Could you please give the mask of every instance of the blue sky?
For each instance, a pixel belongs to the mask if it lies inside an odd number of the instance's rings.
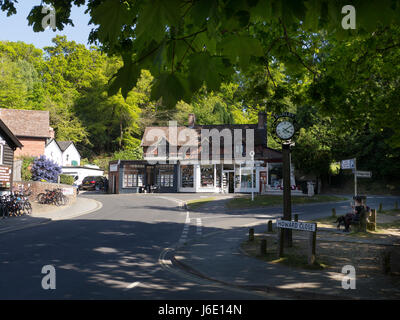
[[[32,26],[28,26],[27,16],[34,5],[40,5],[40,1],[21,0],[17,5],[16,3],[17,14],[7,17],[6,13],[0,10],[0,40],[19,41],[34,45],[39,48],[52,45],[51,39],[57,35],[66,35],[68,40],[72,40],[87,45],[87,41],[90,31],[94,26],[87,26],[91,16],[84,14],[86,7],[73,7],[71,14],[71,18],[75,26],[74,27],[70,26],[65,27],[64,30],[54,32],[49,28],[42,32],[37,33],[33,31]]]

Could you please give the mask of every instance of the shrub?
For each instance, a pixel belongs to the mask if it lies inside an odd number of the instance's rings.
[[[73,185],[74,181],[74,177],[70,175],[62,174],[60,176],[60,183],[62,184]]]
[[[24,156],[19,158],[21,161],[22,159],[21,177],[22,181],[29,181],[32,179],[32,175],[31,170],[30,170],[35,158],[33,157]]]
[[[114,153],[112,157],[112,160],[142,160],[143,158],[143,153],[142,148],[138,147],[139,148],[121,150]]]
[[[58,177],[61,173],[61,167],[57,164],[51,160],[47,159],[46,158],[46,157],[42,155],[34,160],[31,170],[32,176],[32,180],[35,181],[43,181],[56,183],[58,179]]]

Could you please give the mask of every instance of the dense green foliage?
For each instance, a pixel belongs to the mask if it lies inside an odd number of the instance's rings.
[[[70,175],[62,174],[60,175],[59,176],[61,185],[62,184],[73,185],[74,181],[74,177]]]
[[[285,111],[297,113],[301,130],[293,152],[293,161],[301,171],[324,177],[331,173],[332,162],[357,157],[359,169],[373,170],[375,177],[395,181],[400,178],[400,110],[398,106],[400,75],[400,0],[369,1],[285,0],[187,0],[159,1],[71,0],[63,1],[43,0],[57,9],[57,29],[73,22],[69,18],[71,6],[86,4],[95,28],[88,39],[99,47],[88,49],[60,37],[56,38],[52,47],[45,49],[45,55],[39,50],[23,44],[1,43],[0,104],[5,107],[31,108],[50,110],[52,123],[58,138],[74,140],[87,157],[116,152],[116,157],[138,157],[139,139],[146,125],[163,125],[173,119],[186,124],[188,113],[195,112],[198,123],[254,123],[259,110],[266,110],[269,115]],[[341,26],[342,6],[353,4],[357,15],[357,29],[345,31]],[[41,7],[34,7],[28,19],[35,31],[41,31]],[[14,0],[1,0],[0,7],[12,15]],[[269,146],[275,148],[280,146],[269,136]],[[271,116],[267,124],[271,129]]]
[[[20,158],[22,160],[21,177],[22,181],[30,181],[32,178],[31,167],[35,159],[34,157],[29,157],[25,156]]]

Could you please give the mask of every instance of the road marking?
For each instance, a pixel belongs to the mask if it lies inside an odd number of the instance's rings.
[[[201,218],[197,218],[196,220],[197,224],[197,227],[196,231],[197,235],[200,235],[201,237],[202,233],[202,223]]]
[[[187,211],[186,214],[185,224],[180,238],[178,242],[181,243],[183,243],[187,241],[187,238],[191,221],[189,211]]]
[[[129,289],[133,288],[139,285],[140,283],[141,282],[137,281],[135,282],[134,282],[128,285],[126,288]]]

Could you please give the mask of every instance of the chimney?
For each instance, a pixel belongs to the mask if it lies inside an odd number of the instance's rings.
[[[259,112],[258,115],[258,124],[257,128],[260,129],[265,129],[266,127],[266,113],[264,112]]]
[[[49,127],[49,134],[50,138],[53,138],[53,140],[55,136],[54,129],[51,127]]]
[[[194,128],[195,122],[195,114],[191,113],[188,116],[188,127],[190,128]]]

